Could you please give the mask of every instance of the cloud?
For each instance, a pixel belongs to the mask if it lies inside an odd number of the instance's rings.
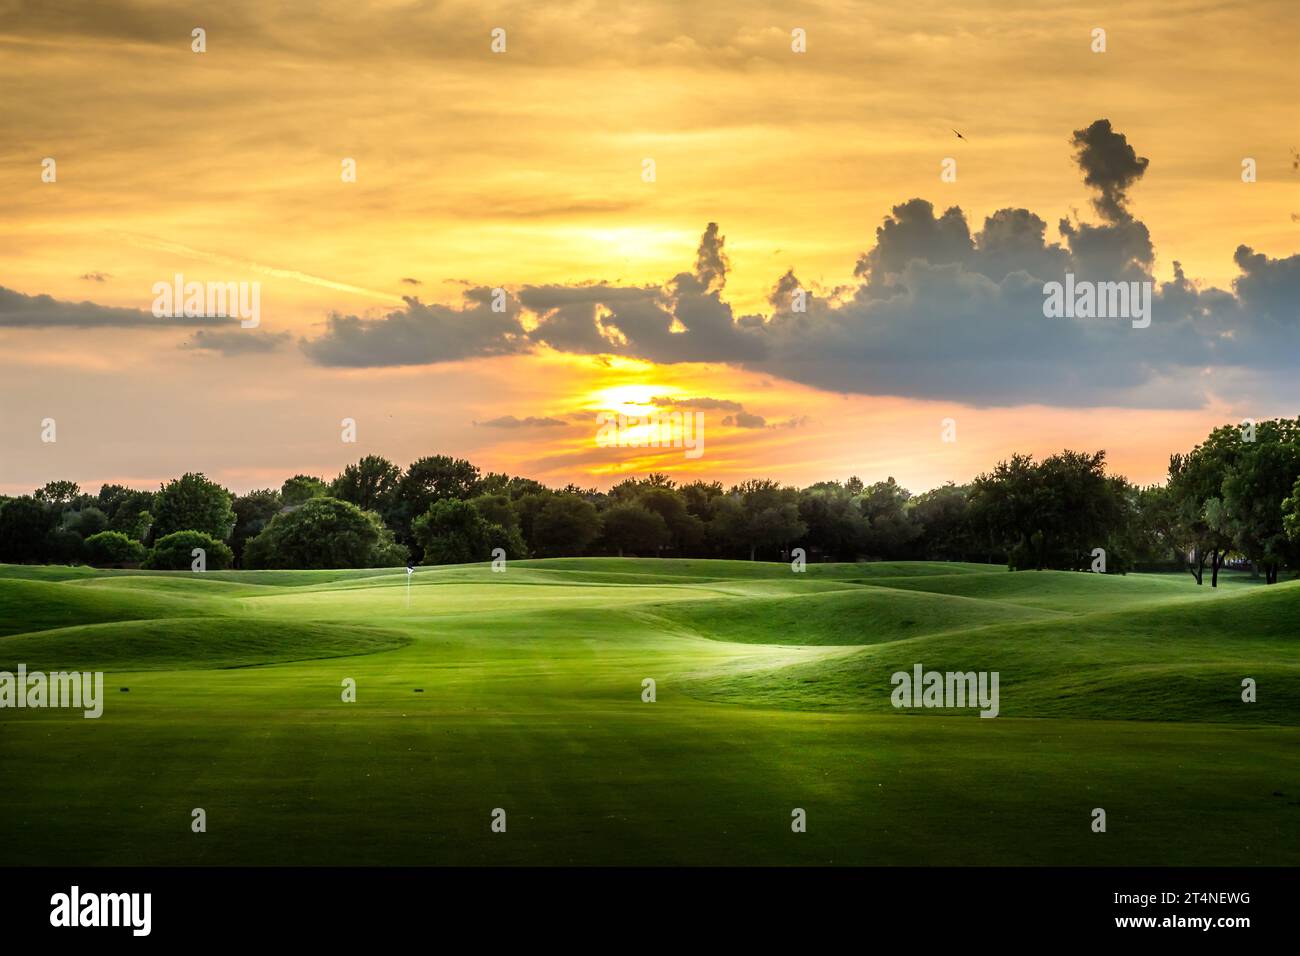
[[[776,423],[768,427],[776,429],[790,429],[803,427],[811,423],[811,418],[806,415],[801,416],[794,416],[782,422]]]
[[[112,276],[111,275],[100,271],[93,271],[81,275],[80,278],[83,280],[92,281],[102,283]]]
[[[459,309],[437,304],[423,304],[415,297],[404,297],[405,307],[377,320],[364,320],[354,315],[331,314],[325,334],[313,340],[302,339],[301,348],[308,358],[319,365],[337,367],[377,367],[434,364],[478,357],[511,354],[520,351],[524,344],[517,315],[492,310],[492,290],[481,287],[464,292],[465,306]]]
[[[697,251],[695,278],[705,290],[719,290],[725,285],[726,275],[731,265],[724,251],[725,238],[721,236],[717,222],[709,222]]]
[[[658,288],[628,288],[599,284],[522,290],[519,300],[540,318],[529,339],[565,351],[623,355],[656,362],[724,362],[830,391],[964,401],[976,405],[1042,404],[1072,406],[1201,407],[1215,390],[1239,393],[1255,370],[1282,370],[1300,360],[1296,302],[1300,300],[1300,256],[1273,260],[1242,245],[1234,259],[1242,274],[1229,290],[1199,287],[1176,265],[1173,281],[1154,281],[1155,251],[1148,228],[1128,211],[1130,192],[1150,164],[1104,119],[1076,131],[1070,141],[1102,221],[1059,220],[1060,241],[1049,241],[1045,219],[1026,208],[1000,208],[975,228],[959,206],[940,211],[921,197],[896,205],[877,230],[875,244],[856,261],[857,285],[818,297],[805,289],[804,309],[796,312],[794,292],[805,288],[792,269],[778,279],[769,298],[770,315],[734,317],[720,294],[727,270],[720,231],[711,222],[701,241],[694,271],[676,275]],[[1043,316],[1044,283],[1062,280],[1068,272],[1080,280],[1152,283],[1154,320],[1149,328],[1135,329],[1126,320],[1050,319]]]
[[[201,330],[196,332],[185,342],[180,345],[181,349],[187,349],[217,352],[227,357],[250,354],[262,354],[278,350],[293,337],[287,332],[275,333],[258,332],[240,329],[216,331]]]
[[[408,277],[404,277],[399,280],[403,284],[412,285],[417,286],[422,284],[421,280],[414,278]]]
[[[715,223],[709,223],[701,240],[693,272],[678,273],[661,287],[624,287],[603,283],[574,286],[526,286],[518,292],[521,306],[537,315],[538,323],[527,335],[532,343],[574,353],[622,355],[660,363],[724,361],[735,362],[758,359],[763,353],[763,341],[749,332],[744,319],[736,320],[730,305],[720,298],[729,266],[723,247],[725,242]]]
[[[138,327],[159,329],[203,325],[224,325],[237,324],[239,320],[234,318],[200,317],[155,317],[150,311],[106,306],[87,301],[75,303],[55,299],[47,295],[29,295],[0,286],[0,327],[41,329],[56,328]]]
[[[523,286],[496,312],[492,289],[469,286],[458,305],[426,304],[411,296],[379,318],[332,313],[322,335],[301,340],[302,351],[317,365],[350,368],[426,365],[549,349],[591,357],[617,356],[657,363],[719,363],[834,392],[948,400],[988,406],[1025,405],[1202,408],[1215,393],[1236,399],[1297,394],[1291,372],[1300,358],[1300,255],[1274,259],[1243,242],[1233,257],[1239,273],[1229,289],[1205,287],[1187,276],[1176,259],[1170,281],[1155,281],[1156,252],[1147,226],[1130,212],[1130,198],[1150,163],[1104,118],[1065,139],[1093,196],[1099,221],[1061,218],[1053,239],[1046,218],[1026,208],[1007,206],[975,222],[958,205],[940,209],[919,196],[897,204],[884,216],[868,249],[857,257],[852,285],[813,291],[792,269],[775,279],[765,315],[736,315],[722,294],[731,268],[719,225],[707,223],[691,266],[657,285],[622,285],[606,281]],[[1136,330],[1128,320],[1048,318],[1043,315],[1044,286],[1071,274],[1081,281],[1152,283],[1152,325]],[[0,326],[163,325],[146,313],[82,303],[75,305],[0,289]],[[736,423],[760,420],[737,402],[707,398],[655,401],[728,412]],[[234,354],[271,348],[272,344],[196,337],[190,345]]]
[[[518,418],[512,415],[507,415],[485,421],[472,423],[476,426],[505,429],[560,427],[568,427],[568,423],[560,419],[551,417],[532,417]]]
[[[650,399],[650,403],[661,408],[708,410],[724,411],[732,413],[723,418],[721,425],[746,429],[797,427],[807,421],[806,416],[799,418],[792,418],[782,423],[768,425],[765,417],[748,411],[737,401],[710,397],[676,398],[669,396],[658,396]]]
[[[1124,135],[1114,131],[1109,119],[1098,119],[1086,128],[1074,132],[1072,144],[1076,149],[1076,160],[1083,171],[1085,184],[1098,190],[1100,195],[1093,199],[1094,207],[1101,216],[1111,222],[1117,222],[1130,216],[1126,208],[1128,199],[1127,191],[1145,172],[1149,163],[1147,158],[1139,157]]]
[[[733,400],[717,399],[710,397],[684,398],[675,398],[668,395],[650,398],[650,403],[656,407],[677,408],[690,408],[700,410],[744,411],[742,404]]]
[[[748,429],[762,428],[766,426],[766,419],[762,416],[743,411],[739,411],[733,415],[727,415],[721,423],[726,426]]]

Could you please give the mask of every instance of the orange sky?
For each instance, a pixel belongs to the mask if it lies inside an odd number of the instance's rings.
[[[24,493],[52,478],[148,485],[197,469],[237,490],[269,486],[298,471],[331,476],[363,454],[380,453],[402,464],[427,453],[466,456],[484,469],[599,487],[650,469],[729,482],[758,475],[800,484],[857,474],[870,482],[891,475],[915,491],[971,477],[1012,452],[1107,448],[1113,469],[1145,482],[1161,478],[1170,452],[1190,447],[1216,423],[1296,413],[1297,393],[1280,370],[1183,369],[1199,396],[1192,404],[1078,401],[1067,392],[1009,404],[980,395],[860,393],[733,359],[659,363],[565,352],[540,344],[521,354],[358,368],[320,366],[298,344],[327,334],[331,313],[378,320],[410,297],[457,306],[467,287],[659,286],[692,267],[707,222],[719,222],[731,266],[722,296],[735,315],[770,314],[769,292],[788,268],[823,295],[855,284],[854,268],[893,206],[915,197],[963,209],[973,231],[996,209],[1025,206],[1047,222],[1047,241],[1059,242],[1058,219],[1096,220],[1070,145],[1070,133],[1106,116],[1151,165],[1131,191],[1131,211],[1150,230],[1156,281],[1169,280],[1175,259],[1200,284],[1231,290],[1238,244],[1279,260],[1300,252],[1300,176],[1291,163],[1300,135],[1292,75],[1299,31],[1291,4],[777,3],[359,3],[170,5],[133,0],[105,0],[73,15],[54,4],[11,2],[0,28],[0,285],[21,295],[147,311],[157,280],[260,281],[262,334],[279,337],[268,351],[232,354],[190,347],[193,327],[0,325],[0,493]],[[709,409],[704,457],[598,447],[594,415],[604,407],[651,410],[654,398],[723,400],[763,419],[763,428],[725,425],[726,410]],[[1241,183],[1241,158],[1257,157],[1258,183]],[[1107,53],[1091,53],[1089,31],[1107,29]],[[357,420],[358,442],[340,442],[341,419]],[[807,54],[790,51],[792,28],[807,30]],[[510,418],[562,421],[509,428],[487,422]],[[958,160],[957,182],[939,181],[944,157]],[[57,159],[57,182],[41,182],[42,158]],[[506,53],[489,49],[494,26],[507,29]],[[191,52],[193,27],[207,30],[207,53]],[[57,443],[39,440],[44,418],[58,421]],[[340,181],[342,159],[356,159],[357,182]],[[940,441],[942,419],[957,421],[957,442]]]

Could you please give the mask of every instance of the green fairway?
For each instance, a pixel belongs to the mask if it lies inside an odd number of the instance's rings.
[[[1217,590],[1178,575],[1107,576],[927,562],[811,566],[797,575],[785,564],[695,560],[560,559],[514,562],[501,574],[485,565],[419,568],[409,584],[404,570],[173,573],[0,566],[0,669],[105,671],[104,716],[89,721],[76,709],[0,709],[0,864],[767,864],[1292,865],[1300,863],[1300,581],[1269,585],[1227,573]],[[981,720],[976,709],[894,709],[890,676],[920,664],[927,670],[999,672],[1000,716]],[[206,810],[207,833],[191,832],[192,809]],[[1242,679],[1257,681],[1258,702],[1241,701]],[[807,811],[807,833],[791,832],[793,809]],[[1106,809],[1106,833],[1091,831],[1093,808]],[[507,811],[506,833],[491,831],[493,808]],[[642,702],[644,679],[656,681],[657,700]],[[356,702],[342,701],[344,680],[356,681]]]

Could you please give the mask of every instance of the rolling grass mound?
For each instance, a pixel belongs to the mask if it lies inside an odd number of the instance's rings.
[[[1204,601],[1159,600],[1138,609],[1046,618],[972,630],[951,629],[904,644],[879,643],[856,654],[732,674],[712,674],[695,682],[690,691],[712,700],[760,702],[768,706],[812,710],[841,709],[930,715],[964,713],[945,710],[894,710],[890,701],[892,674],[922,664],[926,670],[999,672],[1002,716],[1227,722],[1300,725],[1300,582],[1240,591]],[[1259,697],[1254,705],[1241,702],[1242,679],[1255,679]]]
[[[185,616],[204,613],[210,609],[206,604],[184,597],[134,589],[126,591],[87,587],[74,583],[8,578],[0,578],[0,635],[6,635],[86,624]]]
[[[1048,616],[1048,612],[956,596],[866,587],[780,597],[742,596],[676,603],[656,608],[655,612],[671,623],[713,640],[743,643],[798,645],[861,645],[903,640],[960,628],[977,628],[996,623],[1013,623]]]
[[[1229,579],[1221,575],[1221,588],[1197,587],[1189,575],[1154,574],[1106,575],[1081,572],[1046,571],[1010,572],[1004,570],[975,573],[895,576],[883,580],[863,578],[863,582],[894,588],[931,592],[1012,603],[1051,610],[1088,613],[1143,605],[1160,599],[1196,600],[1235,594],[1241,586],[1238,578]]]
[[[410,639],[393,630],[353,626],[253,620],[241,617],[163,619],[87,625],[0,638],[0,670],[14,671],[21,661],[30,670],[90,670],[121,671],[248,667],[255,665],[372,653],[403,647]]]
[[[173,573],[0,567],[0,670],[105,670],[110,697],[98,721],[71,710],[0,710],[0,766],[20,768],[0,788],[0,864],[465,864],[1297,865],[1300,850],[1300,581],[1266,587],[1232,575],[1214,592],[1183,575],[1096,576],[936,563],[813,565],[796,575],[787,564],[611,558],[511,562],[501,575],[487,564],[419,568],[409,583],[404,570]],[[1000,718],[981,721],[976,710],[894,710],[890,675],[919,663],[927,670],[1000,672]],[[189,831],[189,809],[203,805],[216,825],[200,840]],[[1111,827],[1103,838],[1089,830],[1090,808],[1106,806]],[[488,812],[508,807],[509,837],[489,832]],[[791,807],[807,808],[809,831],[790,832]],[[1241,680],[1257,681],[1258,703],[1241,702]],[[340,699],[343,679],[356,680],[356,702]]]

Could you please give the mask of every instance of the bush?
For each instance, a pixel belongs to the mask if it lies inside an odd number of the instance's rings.
[[[89,563],[100,566],[117,566],[129,564],[139,564],[145,559],[146,551],[141,543],[118,531],[104,531],[85,538],[85,546]]]
[[[250,569],[271,568],[300,569],[392,567],[404,564],[407,558],[405,549],[394,542],[392,534],[375,513],[362,510],[351,503],[330,497],[315,497],[293,510],[278,513],[260,534],[248,541],[243,554],[243,567]]]
[[[230,567],[233,560],[233,553],[227,545],[208,534],[199,531],[185,530],[165,535],[156,542],[143,565],[148,570],[192,570],[195,559],[192,553],[195,548],[203,549],[206,553],[206,570],[222,570]]]
[[[82,562],[85,557],[84,541],[80,535],[70,529],[59,527],[51,531],[47,536],[44,548],[46,561],[50,563],[74,565]]]

